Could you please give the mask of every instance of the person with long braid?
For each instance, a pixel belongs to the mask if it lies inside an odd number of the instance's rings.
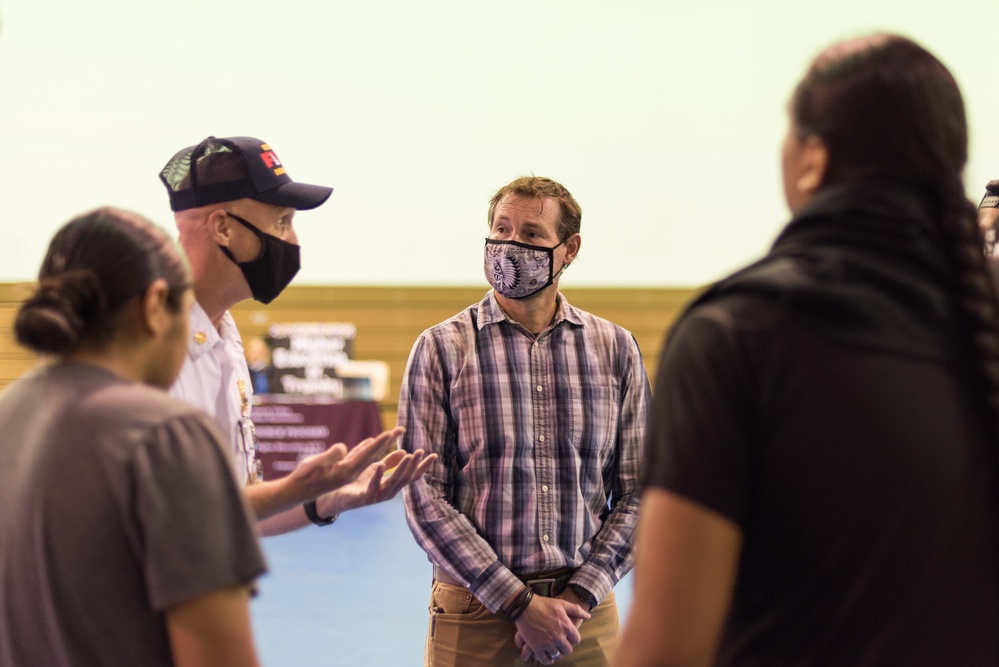
[[[998,665],[999,653],[999,304],[982,249],[983,237],[961,179],[967,156],[967,128],[962,97],[953,77],[937,58],[908,38],[879,34],[837,43],[817,55],[792,95],[782,157],[784,191],[793,217],[764,258],[707,289],[675,324],[663,352],[650,411],[641,513],[637,535],[634,599],[615,666],[660,665]]]

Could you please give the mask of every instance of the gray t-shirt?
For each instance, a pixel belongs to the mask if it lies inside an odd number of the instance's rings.
[[[155,389],[122,380],[104,370],[88,365],[59,364],[38,370],[12,384],[0,396],[0,667],[31,665],[172,665],[163,612],[178,604],[220,589],[250,582],[266,569],[253,520],[232,472],[226,443],[208,415]]]

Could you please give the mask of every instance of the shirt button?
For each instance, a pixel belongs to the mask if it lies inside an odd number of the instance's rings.
[[[549,489],[548,485],[544,485],[541,487],[543,492],[547,492]]]
[[[543,442],[545,441],[545,437],[546,436],[542,435],[540,436],[539,437],[539,441]]]
[[[542,541],[548,542],[549,540],[550,539],[548,534],[544,534],[542,539],[544,540]]]
[[[207,342],[207,333],[200,331],[195,334],[195,340],[197,344],[202,345]]]
[[[540,385],[539,384],[536,388],[536,391],[539,392],[543,391],[543,387]]]

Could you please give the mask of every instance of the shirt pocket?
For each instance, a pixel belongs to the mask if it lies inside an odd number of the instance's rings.
[[[603,386],[583,383],[570,386],[569,422],[570,426],[570,442],[582,457],[597,456],[601,461],[614,450],[620,409],[619,400],[620,392],[617,387]]]

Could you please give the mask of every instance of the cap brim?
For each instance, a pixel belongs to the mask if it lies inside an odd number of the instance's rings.
[[[263,193],[248,195],[252,199],[277,206],[288,207],[298,210],[307,210],[316,208],[323,204],[331,195],[333,188],[296,182],[290,182]]]

